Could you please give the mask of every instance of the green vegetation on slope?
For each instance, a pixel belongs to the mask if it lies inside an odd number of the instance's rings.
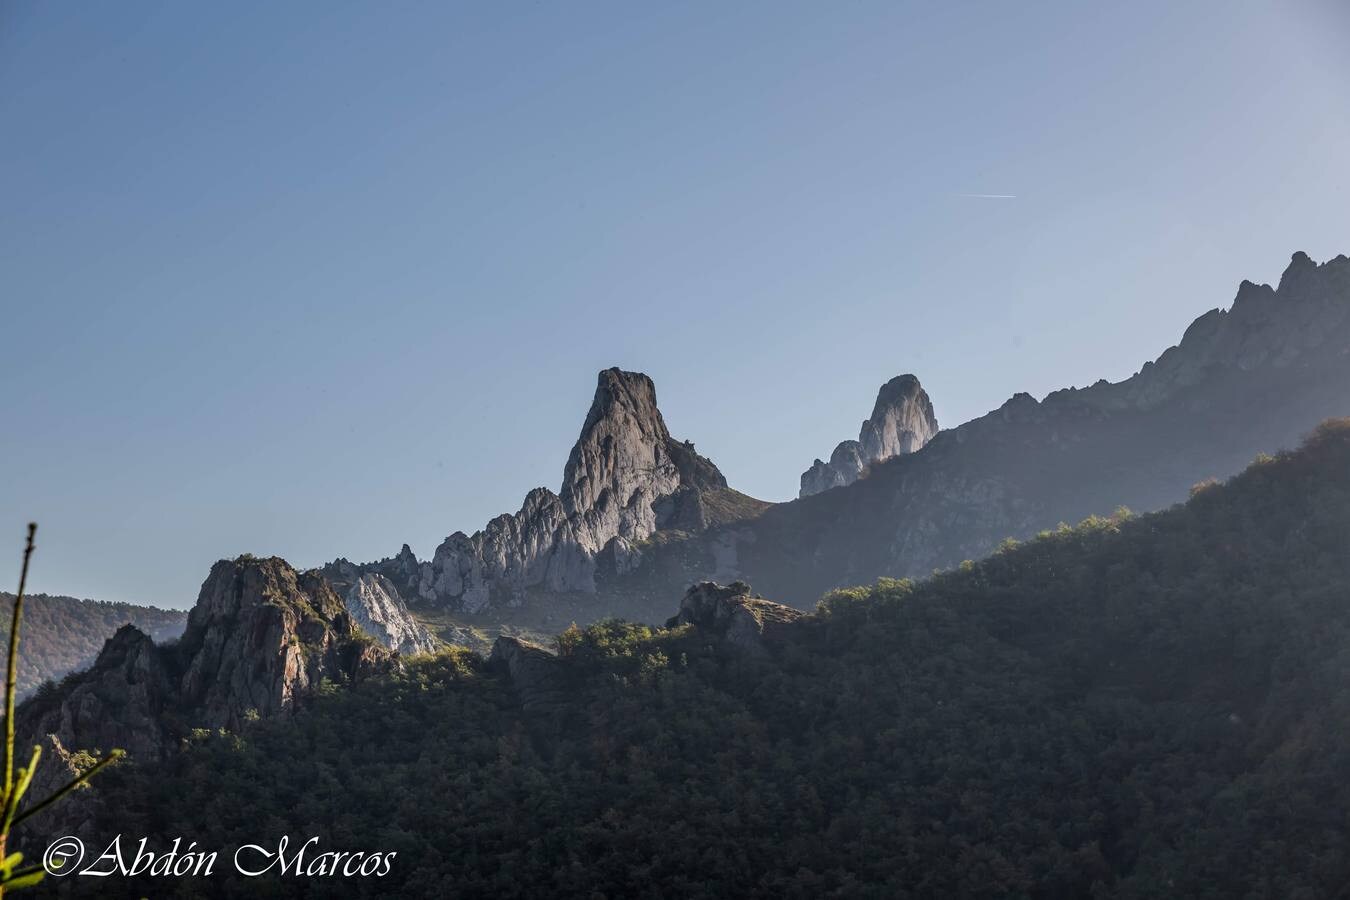
[[[20,697],[30,694],[45,681],[57,681],[71,672],[84,669],[91,665],[106,641],[124,624],[131,623],[161,643],[175,639],[184,631],[187,615],[186,611],[41,594],[26,597],[22,655],[20,659],[18,688]],[[0,642],[7,640],[14,597],[12,593],[0,592]]]
[[[609,622],[565,634],[555,676],[524,713],[520,686],[462,650],[414,661],[391,679],[327,690],[294,721],[262,721],[241,735],[209,736],[156,771],[119,766],[99,789],[120,833],[188,837],[209,848],[319,834],[325,849],[398,851],[386,879],[213,880],[212,893],[324,896],[846,897],[1316,897],[1334,895],[1350,878],[1350,422],[1325,424],[1299,452],[1260,461],[1227,485],[1201,487],[1187,504],[1149,517],[1116,516],[1054,531],[922,583],[895,581],[832,594],[765,658],[753,658],[692,627],[667,630]]]

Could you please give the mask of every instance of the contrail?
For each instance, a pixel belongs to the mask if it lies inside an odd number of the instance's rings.
[[[1018,195],[1004,194],[968,193],[960,193],[955,196],[967,198],[992,199],[1016,199]]]

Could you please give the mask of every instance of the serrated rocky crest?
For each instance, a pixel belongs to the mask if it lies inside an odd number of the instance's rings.
[[[726,479],[711,461],[697,454],[692,443],[676,440],[670,434],[657,405],[654,383],[646,375],[612,368],[601,371],[589,411],[565,467],[560,493],[541,487],[529,492],[517,513],[499,515],[473,536],[457,531],[442,542],[430,561],[418,563],[406,546],[397,557],[355,568],[387,576],[407,597],[472,614],[493,606],[518,606],[531,588],[552,593],[594,593],[597,562],[603,557],[616,566],[634,565],[640,555],[634,546],[667,525],[701,521],[705,518],[699,499],[704,492],[727,489]]]

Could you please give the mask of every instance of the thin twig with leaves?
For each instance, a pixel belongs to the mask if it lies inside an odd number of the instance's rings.
[[[31,557],[35,547],[36,523],[29,523],[18,591],[14,600],[9,636],[4,716],[5,725],[4,780],[0,788],[0,897],[7,890],[31,886],[40,882],[45,873],[41,865],[20,868],[22,853],[7,853],[10,828],[34,814],[51,806],[85,783],[96,773],[122,756],[122,750],[114,750],[45,799],[19,813],[18,805],[31,783],[41,756],[41,746],[34,746],[28,766],[20,768],[15,777],[15,715],[19,638],[27,576]]]

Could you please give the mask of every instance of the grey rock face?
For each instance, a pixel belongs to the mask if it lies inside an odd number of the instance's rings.
[[[327,580],[315,573],[298,573],[282,559],[243,558],[218,562],[212,569],[191,612],[186,631],[177,649],[186,666],[180,685],[182,700],[205,725],[236,728],[249,711],[265,716],[289,710],[298,695],[323,678],[351,672],[357,660],[344,657],[354,648],[355,629],[345,607]]]
[[[871,415],[861,426],[859,440],[841,442],[834,450],[828,463],[819,459],[801,476],[799,498],[849,484],[857,480],[869,465],[919,450],[933,438],[939,430],[930,399],[915,376],[907,374],[896,377],[881,387]]]
[[[405,655],[433,652],[437,646],[436,640],[411,614],[395,586],[387,577],[376,573],[367,573],[359,576],[344,595],[345,607],[355,624],[386,647]]]
[[[38,695],[20,710],[23,732],[39,739],[52,734],[69,750],[121,747],[140,759],[158,759],[173,748],[181,733],[174,733],[164,724],[172,718],[181,727],[238,728],[246,718],[289,713],[302,694],[324,677],[344,681],[374,671],[387,662],[387,652],[359,640],[351,618],[326,580],[315,573],[298,573],[283,560],[245,557],[216,563],[204,584],[180,642],[160,647],[133,626],[124,626],[109,640],[91,668],[66,680],[54,695]]]
[[[790,624],[805,616],[801,611],[754,596],[748,583],[738,582],[725,586],[712,582],[704,582],[691,586],[682,600],[679,613],[667,622],[667,628],[689,624],[720,634],[729,645],[751,655],[766,655],[773,644],[781,640]]]
[[[701,491],[726,489],[726,481],[716,466],[696,453],[692,444],[672,439],[657,405],[654,385],[646,375],[608,368],[600,373],[594,399],[566,465],[560,494],[541,487],[530,492],[517,513],[500,515],[475,534],[453,533],[437,548],[431,560],[418,564],[407,547],[398,556],[359,569],[381,574],[420,599],[474,615],[490,607],[519,605],[530,588],[555,593],[594,593],[597,558],[608,545],[622,565],[636,565],[641,556],[633,546],[673,519],[696,521],[700,516],[697,496]]]

